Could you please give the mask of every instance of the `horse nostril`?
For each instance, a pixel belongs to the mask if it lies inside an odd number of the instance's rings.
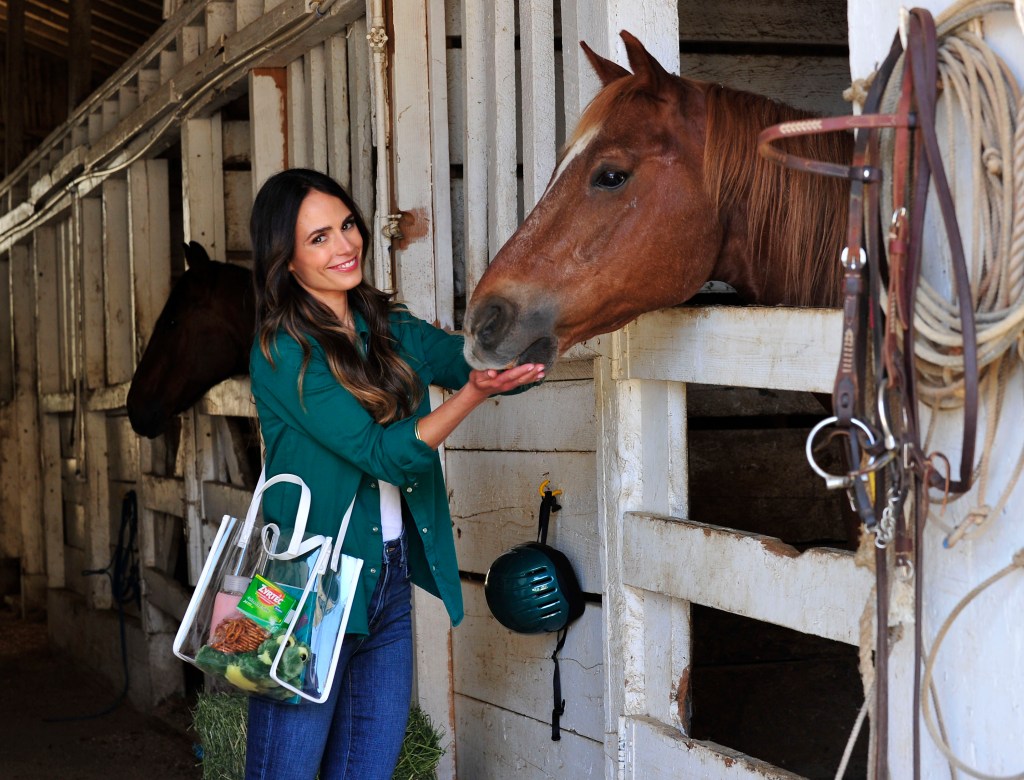
[[[474,319],[472,330],[480,344],[486,348],[492,348],[500,342],[508,332],[515,316],[515,306],[504,298],[493,298],[484,305]]]

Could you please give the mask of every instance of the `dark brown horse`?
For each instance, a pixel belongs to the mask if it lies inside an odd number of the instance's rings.
[[[503,245],[474,291],[465,319],[466,358],[477,367],[496,368],[527,362],[551,363],[573,344],[620,327],[645,312],[685,302],[712,279],[731,284],[745,303],[815,306],[838,304],[839,255],[846,221],[847,184],[843,181],[790,171],[758,157],[755,138],[766,126],[808,115],[767,98],[669,74],[633,35],[622,31],[632,73],[581,44],[603,85],[568,141],[546,191],[516,233]],[[782,149],[806,157],[849,162],[852,138],[828,134],[789,140]]]
[[[210,388],[229,377],[248,373],[249,353],[254,334],[255,312],[251,273],[243,267],[211,260],[204,247],[193,240],[185,248],[187,270],[174,286],[156,323],[151,337],[133,377],[125,404],[133,431],[150,438],[160,435],[174,416],[195,404]]]

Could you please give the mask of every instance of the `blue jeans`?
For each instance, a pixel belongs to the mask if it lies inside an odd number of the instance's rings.
[[[319,771],[320,780],[391,780],[404,736],[411,701],[412,669],[411,591],[404,537],[385,546],[380,577],[369,604],[369,635],[348,635],[344,640],[331,692],[324,704],[283,704],[250,696],[249,702],[245,779],[250,780],[313,780]],[[373,566],[369,559],[363,566]]]

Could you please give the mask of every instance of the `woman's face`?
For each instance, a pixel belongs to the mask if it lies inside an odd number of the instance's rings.
[[[295,228],[295,250],[288,267],[300,285],[321,302],[327,305],[341,318],[347,316],[347,291],[356,287],[362,281],[362,260],[363,242],[352,213],[339,198],[312,189],[306,196],[300,206]]]

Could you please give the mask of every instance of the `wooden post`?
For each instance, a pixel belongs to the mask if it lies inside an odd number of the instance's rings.
[[[30,353],[37,356],[34,386],[24,388],[34,397],[38,415],[36,419],[39,430],[36,469],[25,467],[25,473],[31,475],[42,487],[39,507],[45,528],[47,581],[50,588],[64,587],[66,580],[64,546],[63,510],[59,430],[57,416],[43,411],[37,402],[40,395],[59,392],[59,367],[56,352],[53,347],[58,342],[56,320],[51,313],[57,309],[56,263],[57,246],[55,227],[45,226],[35,231],[30,265],[34,308],[31,313],[31,322],[35,325],[29,338],[34,337]]]
[[[18,490],[16,511],[20,521],[22,541],[23,607],[27,609],[46,607],[46,586],[61,587],[64,581],[62,543],[55,550],[50,536],[50,525],[42,511],[41,498],[42,481],[40,451],[39,410],[37,387],[37,356],[35,303],[36,293],[36,277],[33,259],[27,246],[17,245],[10,249],[11,288],[26,292],[12,297],[14,350],[16,355],[14,417],[18,433],[14,440],[17,451],[14,481]]]
[[[109,178],[103,184],[103,257],[105,288],[104,302],[107,354],[106,359],[107,383],[113,385],[130,381],[134,370],[135,337],[132,316],[132,281],[130,275],[128,202],[127,197],[127,181],[123,178]]]
[[[23,160],[25,142],[24,113],[25,102],[24,65],[25,9],[27,0],[7,0],[6,63],[5,84],[6,98],[4,116],[4,175],[11,173]]]
[[[285,168],[288,164],[287,121],[287,71],[283,68],[255,68],[249,74],[249,95],[251,138],[251,165],[254,196],[266,179]]]
[[[68,111],[70,115],[81,101],[92,92],[91,44],[92,36],[92,0],[70,0],[69,18],[68,65]]]
[[[400,0],[393,4],[394,50],[402,55],[393,57],[389,73],[393,123],[391,159],[387,162],[393,167],[392,205],[402,212],[401,228],[405,237],[392,244],[396,266],[395,285],[402,300],[407,301],[415,314],[429,321],[436,320],[435,281],[433,234],[432,151],[431,124],[430,103],[422,98],[430,92],[426,31],[426,9],[421,0]]]
[[[224,260],[226,253],[226,234],[224,210],[224,191],[223,148],[221,118],[219,113],[208,118],[195,118],[185,121],[181,128],[182,162],[182,176],[185,240],[203,243],[211,258]]]

